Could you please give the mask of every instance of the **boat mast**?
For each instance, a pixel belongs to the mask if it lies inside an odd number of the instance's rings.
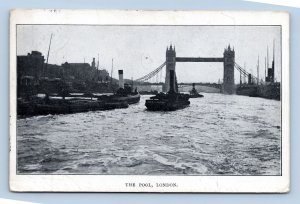
[[[98,56],[97,67],[97,83],[99,80],[99,54],[98,52]],[[102,84],[102,79],[101,82]]]
[[[97,67],[97,71],[99,68],[99,54],[98,52],[98,56]]]
[[[266,81],[266,72],[267,68],[266,67],[267,67],[266,60],[266,56],[265,58],[265,83]]]
[[[269,67],[269,58],[268,45],[267,48],[267,70]]]
[[[246,75],[244,75],[244,83],[248,83],[246,81]],[[244,69],[246,72],[246,62],[244,62]]]
[[[273,82],[275,82],[275,39],[273,39],[273,59],[272,64],[273,78]]]
[[[112,57],[112,62],[111,75],[111,85],[112,87],[112,82],[113,76],[112,78],[113,72],[113,59]]]
[[[47,69],[49,56],[51,45],[51,44],[53,33],[51,33],[50,41],[48,50],[47,55],[46,65],[46,69]],[[45,77],[45,69],[43,69],[43,77]]]
[[[257,70],[257,85],[259,85],[259,57],[258,55],[258,59]]]

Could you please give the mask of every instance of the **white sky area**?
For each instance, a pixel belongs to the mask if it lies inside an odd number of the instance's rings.
[[[117,69],[124,69],[124,77],[130,79],[137,79],[147,74],[162,64],[165,60],[166,47],[172,43],[176,48],[176,57],[223,57],[224,48],[229,45],[235,49],[235,62],[244,67],[246,64],[246,70],[257,76],[257,64],[259,55],[260,78],[265,77],[265,58],[267,54],[267,47],[269,47],[269,66],[271,66],[273,51],[273,39],[275,43],[275,79],[280,82],[281,74],[281,30],[280,26],[116,26],[66,25],[17,25],[17,55],[26,55],[33,50],[40,51],[46,59],[51,33],[53,33],[51,48],[49,58],[49,63],[59,65],[65,62],[86,62],[91,63],[94,56],[97,60],[99,53],[99,68],[108,70],[110,74],[112,65],[112,57],[114,60],[114,66],[113,77],[117,78]],[[223,78],[223,63],[183,62],[178,62],[176,65],[176,73],[178,82],[218,82],[218,80]],[[163,72],[153,79],[152,82],[163,81],[165,74],[165,68]],[[237,70],[235,72],[235,82],[239,82],[239,74]]]

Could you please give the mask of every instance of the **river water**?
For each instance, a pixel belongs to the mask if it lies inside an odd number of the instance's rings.
[[[132,105],[127,109],[121,109],[61,115],[40,116],[17,120],[17,172],[21,174],[131,174],[154,175],[267,175],[281,175],[281,116],[280,101],[242,96],[207,93],[204,98],[190,99],[191,105],[187,108],[172,112],[150,112],[145,109],[145,100],[151,96],[142,96],[139,104]]]

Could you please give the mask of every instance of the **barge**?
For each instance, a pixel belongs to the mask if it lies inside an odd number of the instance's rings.
[[[107,110],[117,109],[122,108],[127,108],[129,103],[123,102],[105,102],[93,100],[85,99],[68,99],[70,100],[62,99],[39,99],[28,101],[20,99],[17,102],[17,114],[20,116],[33,116],[37,115],[60,114],[66,114],[84,112],[92,111]]]
[[[189,96],[189,94],[186,94],[178,93],[174,90],[178,90],[175,86],[175,77],[174,70],[170,70],[170,89],[166,94],[164,93],[159,93],[147,100],[146,99],[145,105],[149,111],[174,111],[176,110],[185,108],[190,105]]]

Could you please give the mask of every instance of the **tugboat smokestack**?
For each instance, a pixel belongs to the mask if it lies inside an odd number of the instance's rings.
[[[170,70],[170,87],[169,92],[174,92],[175,90],[175,75],[174,70]]]
[[[123,74],[123,70],[118,70],[119,78],[119,88],[123,88],[124,90],[124,83]]]

